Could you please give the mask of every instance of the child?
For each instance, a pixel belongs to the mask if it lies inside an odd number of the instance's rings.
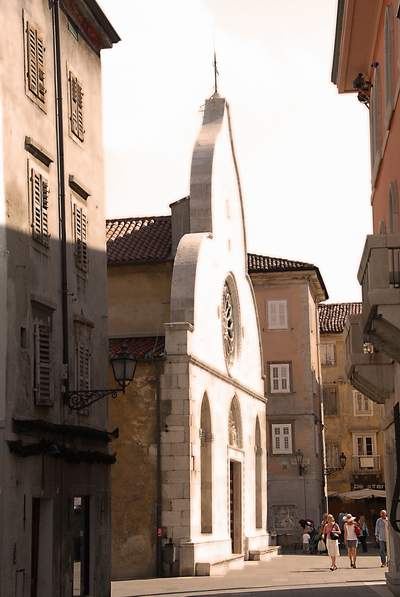
[[[303,544],[303,552],[305,553],[309,553],[310,534],[305,530],[302,536]]]

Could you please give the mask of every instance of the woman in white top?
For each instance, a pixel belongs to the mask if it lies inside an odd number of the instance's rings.
[[[350,559],[350,567],[356,568],[357,546],[358,538],[358,534],[360,534],[360,530],[358,526],[355,521],[355,518],[351,514],[347,514],[344,518],[344,536],[345,542],[347,546],[349,559]],[[359,530],[357,535],[356,527]]]
[[[326,539],[326,543],[328,554],[331,558],[331,565],[330,570],[333,571],[337,569],[336,562],[336,558],[340,555],[339,551],[338,542],[338,537],[341,532],[339,527],[336,522],[332,514],[328,514],[326,518],[326,522],[323,528],[323,535]],[[334,533],[334,538],[332,537],[331,533]]]

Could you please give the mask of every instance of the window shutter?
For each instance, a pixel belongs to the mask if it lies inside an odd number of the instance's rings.
[[[268,301],[268,326],[271,330],[272,329],[276,328],[277,324],[277,305],[276,301]]]
[[[281,389],[283,390],[287,390],[289,386],[288,371],[288,367],[287,365],[283,365],[282,367],[281,365]]]
[[[88,269],[87,234],[87,216],[83,208],[74,203],[74,214],[75,254],[77,267],[86,272]]]
[[[287,328],[287,305],[286,301],[279,301],[278,306],[279,315],[278,319],[279,323],[279,327],[284,329]]]
[[[77,372],[78,390],[90,390],[90,352],[88,347],[80,343],[77,348]]]
[[[48,247],[49,241],[48,218],[48,205],[49,189],[47,180],[40,174],[33,169],[31,169],[31,198],[32,220],[32,234],[35,240]]]
[[[38,93],[38,80],[37,47],[37,31],[27,22],[27,75],[28,87],[31,92],[36,96]]]
[[[75,135],[82,141],[84,140],[84,136],[83,107],[83,88],[75,75],[70,71],[69,79],[70,85],[70,92],[71,132]]]
[[[43,104],[45,104],[45,95],[46,91],[45,86],[45,49],[44,40],[41,34],[35,27],[28,23],[26,24],[26,49],[27,71],[26,73],[27,85],[28,90]]]
[[[292,433],[291,424],[272,424],[272,434],[273,438],[272,445],[272,452],[275,454],[288,454],[292,453]]]
[[[43,38],[41,36],[38,32],[36,32],[37,52],[37,95],[40,101],[44,103],[46,90],[45,89],[45,51]]]
[[[337,402],[337,394],[336,387],[323,387],[323,399],[324,411],[325,415],[338,415]]]
[[[51,388],[51,368],[50,325],[46,322],[37,320],[34,324],[34,389],[35,403],[38,405],[49,405],[52,403]]]

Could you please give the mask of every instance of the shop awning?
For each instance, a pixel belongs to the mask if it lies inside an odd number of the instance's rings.
[[[386,494],[385,490],[382,490],[365,488],[363,489],[340,493],[336,492],[329,492],[327,497],[337,497],[343,500],[349,500],[347,501],[375,498],[386,498]]]

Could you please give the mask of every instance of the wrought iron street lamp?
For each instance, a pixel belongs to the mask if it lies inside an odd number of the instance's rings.
[[[307,467],[308,466],[303,464],[304,458],[304,454],[302,450],[301,449],[297,449],[295,453],[296,462],[298,467],[298,471],[300,476],[303,476],[306,471]]]
[[[82,390],[70,390],[65,393],[65,399],[68,405],[71,410],[81,410],[102,399],[109,396],[116,398],[119,392],[125,393],[125,389],[129,384],[133,380],[137,364],[137,360],[128,352],[126,344],[123,344],[119,353],[110,359],[114,377],[120,388],[104,389]]]
[[[346,465],[347,459],[346,455],[342,451],[339,457],[339,466],[333,467],[327,467],[324,469],[324,473],[328,476],[337,472],[344,469]]]

